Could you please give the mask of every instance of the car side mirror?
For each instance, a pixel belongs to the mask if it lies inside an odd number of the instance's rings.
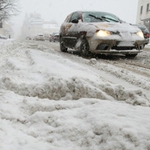
[[[73,21],[72,19],[72,23],[78,23],[79,22],[78,19],[74,19]]]

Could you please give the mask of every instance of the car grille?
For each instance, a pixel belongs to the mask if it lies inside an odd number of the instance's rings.
[[[116,46],[112,46],[109,44],[102,43],[98,45],[96,49],[97,50],[107,50],[111,49],[120,50],[131,50],[137,48],[134,46],[118,46],[114,45]]]
[[[114,46],[110,49],[123,50],[131,50],[136,48],[134,47],[127,47],[121,46],[123,47],[118,46],[120,47]]]

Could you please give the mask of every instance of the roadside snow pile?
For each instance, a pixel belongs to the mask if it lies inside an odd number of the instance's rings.
[[[17,149],[26,150],[34,150],[32,149],[40,150],[44,148],[46,150],[52,149],[55,150],[96,150],[101,149],[105,150],[112,149],[118,150],[122,149],[131,150],[137,149],[148,150],[150,147],[150,136],[149,132],[150,128],[149,124],[150,120],[150,112],[148,107],[134,106],[127,104],[114,101],[113,102],[105,100],[106,101],[95,99],[79,99],[78,101],[74,101],[68,100],[67,102],[62,100],[58,101],[51,100],[47,99],[42,99],[29,97],[25,97],[17,95],[11,92],[0,91],[0,105],[1,127],[0,134],[1,140],[0,149],[3,150]]]
[[[98,75],[87,68],[85,68],[78,64],[53,53],[49,53],[41,51],[30,49],[22,49],[24,50],[18,49],[11,50],[11,56],[5,60],[5,64],[2,66],[3,72],[0,76],[0,89],[10,90],[20,95],[28,96],[32,97],[47,98],[57,100],[76,100],[82,98],[95,98],[109,100],[114,100],[125,101],[134,105],[144,105],[148,106],[150,105],[149,101],[142,92],[142,91],[138,89],[130,90],[126,89],[120,85],[114,85],[106,82],[102,79]]]
[[[13,46],[14,46],[18,43],[16,41],[9,39],[5,40],[7,39],[0,39],[0,49],[3,50],[1,49],[6,49],[13,48]]]
[[[150,150],[150,99],[145,88],[141,89],[136,86],[133,89],[124,87],[123,84],[114,84],[108,80],[108,75],[106,78],[102,78],[99,73],[98,69],[101,69],[101,66],[97,66],[96,59],[86,60],[86,63],[82,64],[76,61],[71,61],[70,56],[63,54],[52,49],[48,49],[45,47],[41,47],[38,49],[31,49],[24,43],[17,43],[12,41],[7,43],[0,43],[6,46],[0,52],[0,137],[0,150],[85,150]],[[110,75],[114,71],[117,75],[117,69],[111,66],[102,65],[102,69],[104,66]],[[98,67],[97,71],[93,71],[97,67]],[[119,74],[121,74],[120,70],[118,70]],[[113,71],[111,73],[111,67]]]

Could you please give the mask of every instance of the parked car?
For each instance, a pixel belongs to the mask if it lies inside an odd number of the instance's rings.
[[[60,50],[63,52],[67,52],[67,49],[70,48],[80,52],[81,56],[85,56],[86,57],[90,55],[91,54],[122,54],[126,56],[135,57],[138,53],[142,52],[143,46],[146,42],[143,35],[142,31],[137,27],[123,21],[113,14],[105,12],[93,11],[75,11],[67,16],[65,20],[62,24],[60,28]]]
[[[36,36],[35,39],[36,40],[45,41],[45,38],[43,34],[40,34]]]
[[[145,40],[146,40],[146,44],[150,43],[149,42],[150,34],[150,32],[146,26],[141,24],[134,24],[132,25],[137,26],[140,30],[141,28],[142,33],[143,32]]]
[[[59,33],[52,33],[54,34],[50,34],[49,41],[52,42],[56,42],[57,41],[58,43],[59,39]]]

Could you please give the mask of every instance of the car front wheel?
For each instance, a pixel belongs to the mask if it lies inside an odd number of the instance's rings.
[[[82,57],[89,57],[91,53],[90,53],[89,49],[89,45],[87,41],[88,40],[83,39],[80,46],[80,53]]]
[[[64,44],[62,40],[62,37],[60,40],[60,50],[63,52],[67,52],[67,49]]]

